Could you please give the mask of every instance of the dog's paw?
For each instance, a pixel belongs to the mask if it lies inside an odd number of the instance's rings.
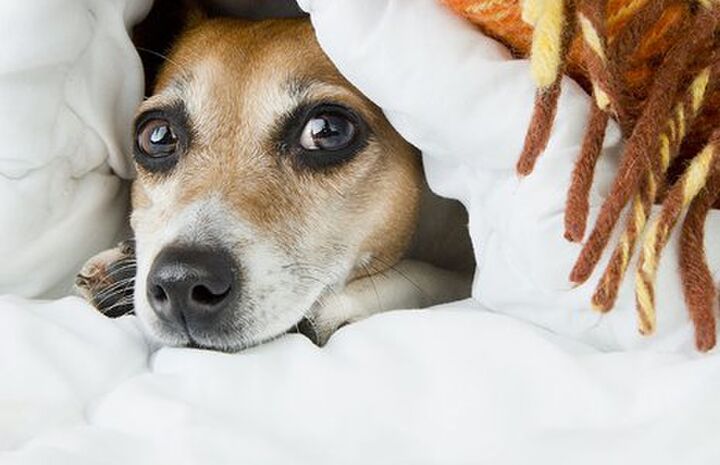
[[[344,326],[363,319],[374,312],[368,312],[360,300],[356,299],[351,295],[340,293],[327,296],[320,301],[310,313],[298,325],[298,331],[307,337],[320,347],[324,346],[335,332]]]
[[[116,247],[102,252],[94,256],[85,264],[75,280],[75,291],[98,309],[102,313],[113,318],[133,312],[133,298],[136,269],[135,248],[133,240],[128,240],[121,243]]]

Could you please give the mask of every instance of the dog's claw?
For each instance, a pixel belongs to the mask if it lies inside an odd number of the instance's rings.
[[[75,290],[102,313],[112,318],[118,317],[133,312],[133,305],[134,283],[136,267],[134,240],[126,240],[114,248],[100,253],[93,257],[85,264],[75,280]]]

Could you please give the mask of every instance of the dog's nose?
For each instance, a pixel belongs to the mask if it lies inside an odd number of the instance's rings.
[[[231,303],[236,284],[232,261],[228,257],[228,253],[220,250],[172,247],[165,249],[156,257],[147,279],[147,298],[152,308],[162,317],[181,322],[189,326],[213,320],[219,314]]]

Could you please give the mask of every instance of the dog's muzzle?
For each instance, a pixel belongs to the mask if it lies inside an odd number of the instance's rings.
[[[154,260],[147,279],[147,298],[150,305],[160,319],[174,326],[181,325],[188,334],[197,331],[203,332],[210,331],[223,320],[224,316],[232,310],[239,294],[239,281],[234,263],[229,252],[219,249],[199,248],[188,246],[170,246],[161,251]]]

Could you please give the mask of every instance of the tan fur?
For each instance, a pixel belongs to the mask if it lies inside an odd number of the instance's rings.
[[[419,157],[385,120],[380,111],[341,76],[316,44],[310,24],[302,20],[279,20],[254,23],[234,20],[211,20],[191,29],[180,39],[159,77],[155,96],[143,104],[141,111],[178,96],[186,103],[195,132],[192,148],[173,173],[173,180],[179,187],[172,207],[178,209],[215,192],[243,219],[265,234],[273,235],[289,248],[304,238],[298,231],[328,219],[328,212],[332,211],[332,221],[345,226],[347,237],[366,232],[361,241],[361,249],[372,261],[363,264],[374,271],[382,270],[399,259],[407,247],[415,227],[422,176]],[[279,160],[271,141],[276,119],[295,104],[285,92],[285,82],[304,80],[312,83],[306,92],[312,100],[330,99],[356,109],[369,122],[375,134],[367,148],[351,162],[323,175],[296,172],[287,160]],[[165,181],[141,170],[133,192],[133,207],[138,212],[152,207],[144,190]],[[164,222],[164,211],[155,223],[161,228]],[[184,93],[180,86],[193,90]],[[356,274],[365,274],[362,268]]]
[[[141,157],[133,190],[131,224],[134,232],[132,306],[148,333],[164,344],[200,346],[235,351],[271,339],[305,321],[310,322],[315,341],[322,344],[342,325],[384,310],[423,307],[469,296],[472,256],[464,212],[458,204],[432,195],[424,181],[419,153],[392,128],[380,110],[340,75],[321,50],[308,20],[275,20],[259,22],[196,19],[175,45],[159,75],[152,97],[142,104],[138,116],[157,111],[163,117],[180,104],[185,110],[190,143],[173,154],[173,166],[167,171],[147,171]],[[211,249],[232,261],[232,299],[211,325],[198,325],[158,314],[150,300],[158,285],[149,283],[155,261],[165,251],[179,247],[192,250]],[[287,119],[299,109],[320,104],[340,105],[357,115],[367,128],[368,142],[341,163],[315,170],[303,165],[300,156],[282,144],[298,147],[296,131],[308,122]],[[126,286],[111,279],[110,289],[99,274],[80,275],[77,284],[103,312],[104,294]],[[113,253],[100,254],[85,269],[121,269],[105,262],[111,257],[127,257],[127,246]],[[286,125],[299,126],[283,136]],[[187,306],[174,308],[184,317]]]

